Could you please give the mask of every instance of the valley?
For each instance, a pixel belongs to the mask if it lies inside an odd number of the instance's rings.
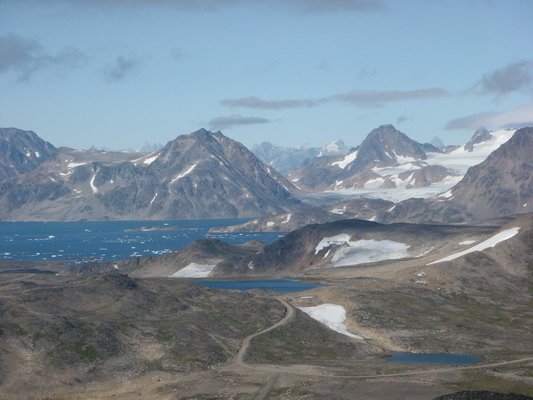
[[[346,194],[328,186],[312,192],[266,165],[241,145],[219,133],[202,130],[179,137],[154,153],[135,154],[57,149],[40,141],[34,134],[16,132],[27,140],[9,150],[10,160],[20,156],[40,159],[27,171],[11,163],[3,174],[0,201],[9,218],[35,222],[2,222],[4,250],[0,254],[0,392],[10,398],[113,399],[293,399],[352,398],[353,392],[376,399],[432,399],[462,390],[486,390],[532,396],[533,341],[531,334],[533,217],[530,208],[532,194],[530,153],[533,146],[531,128],[495,132],[477,131],[471,141],[448,152],[413,141],[388,124],[372,131],[358,149],[343,155],[314,155],[325,174],[353,169],[349,180],[357,191],[359,178],[396,180],[395,185],[375,189],[416,193],[416,188],[428,189],[453,175],[454,183],[443,192],[426,198],[388,199]],[[421,186],[401,183],[407,163]],[[160,189],[182,204],[166,202],[156,211]],[[430,179],[434,159],[440,159],[436,182]],[[136,195],[125,205],[119,189]],[[37,222],[60,214],[66,222]],[[193,220],[200,216],[249,218]],[[73,216],[107,221],[81,221]],[[5,131],[11,146],[14,133]],[[210,184],[215,192],[203,190]]]

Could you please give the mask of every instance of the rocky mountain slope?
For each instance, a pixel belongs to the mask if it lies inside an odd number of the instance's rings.
[[[14,128],[0,128],[0,181],[9,178],[32,171],[49,159],[54,157],[58,151],[53,145],[45,141],[31,131],[25,131]]]
[[[449,190],[431,199],[410,199],[397,204],[391,212],[383,216],[383,221],[432,221],[455,222],[483,219],[509,215],[529,213],[533,211],[533,164],[530,159],[533,152],[533,128],[523,128],[516,131],[510,139],[504,143],[486,158],[483,162],[468,169],[461,181]],[[466,153],[468,150],[458,149]]]
[[[243,146],[218,132],[211,132],[203,129],[188,135],[183,135],[170,142],[160,151],[143,156],[134,160],[75,160],[66,152],[61,152],[30,172],[0,181],[0,219],[70,220],[84,219],[165,219],[251,216],[289,211],[300,202],[291,193],[297,190],[282,176],[270,167],[265,165]],[[106,152],[99,152],[103,158]]]

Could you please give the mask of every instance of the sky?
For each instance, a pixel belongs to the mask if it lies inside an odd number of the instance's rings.
[[[0,0],[0,126],[32,130],[55,145],[87,149],[92,145],[114,149],[139,148],[145,143],[163,143],[203,127],[220,131],[248,146],[266,141],[285,146],[322,145],[340,138],[350,145],[358,145],[371,130],[388,122],[421,143],[438,136],[447,144],[464,143],[479,126],[490,128],[533,126],[533,0],[402,0],[69,0]]]

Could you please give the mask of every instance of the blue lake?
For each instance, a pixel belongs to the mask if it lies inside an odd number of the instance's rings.
[[[323,285],[315,283],[308,283],[296,280],[284,279],[260,280],[219,280],[199,279],[195,279],[194,282],[202,286],[212,288],[243,291],[255,289],[258,289],[283,293],[299,292],[312,289],[323,286]]]
[[[390,362],[409,364],[427,364],[444,365],[455,366],[475,364],[481,361],[480,357],[472,355],[451,354],[443,353],[434,353],[436,354],[425,353],[394,352],[392,357],[386,358],[385,361]]]
[[[240,224],[247,219],[214,219],[210,220],[133,221],[91,221],[69,222],[0,222],[0,260],[47,260],[70,259],[85,261],[93,261],[102,260],[109,261],[122,259],[134,256],[147,256],[164,254],[174,250],[182,249],[194,240],[207,237],[216,238],[232,244],[240,244],[252,240],[259,240],[266,243],[271,243],[283,235],[279,233],[208,233],[211,227]]]

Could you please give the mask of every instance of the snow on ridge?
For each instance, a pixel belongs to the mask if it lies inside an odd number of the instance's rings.
[[[178,180],[184,177],[189,174],[194,170],[198,163],[198,161],[191,166],[184,172],[182,172],[179,174],[173,179],[172,179],[171,183],[173,183]]]
[[[216,265],[210,264],[198,264],[193,262],[189,264],[185,267],[178,271],[170,275],[169,277],[178,278],[200,278],[207,277],[212,270],[216,267]]]
[[[149,205],[153,204],[153,203],[156,199],[158,195],[157,191],[156,193],[151,200],[149,204]]]
[[[86,162],[77,163],[73,162],[71,162],[67,164],[67,167],[70,169],[87,164]]]
[[[339,305],[329,303],[325,303],[317,306],[305,307],[299,307],[299,309],[317,321],[323,324],[332,330],[347,336],[357,339],[364,339],[364,337],[354,334],[348,331],[345,325],[346,315],[346,311],[344,307]]]
[[[347,155],[343,158],[343,160],[335,162],[334,162],[330,165],[333,166],[337,165],[339,168],[344,169],[346,168],[346,166],[355,160],[357,156],[358,151],[357,150]]]
[[[143,160],[143,162],[144,164],[149,165],[153,162],[159,157],[160,153],[156,153],[156,154]],[[152,154],[154,154],[153,152]]]
[[[507,229],[500,232],[480,243],[470,248],[465,250],[434,261],[426,265],[430,265],[450,261],[461,257],[467,254],[478,251],[482,251],[489,248],[494,247],[501,242],[509,239],[516,235],[519,231],[521,227],[513,227],[508,229]]]

